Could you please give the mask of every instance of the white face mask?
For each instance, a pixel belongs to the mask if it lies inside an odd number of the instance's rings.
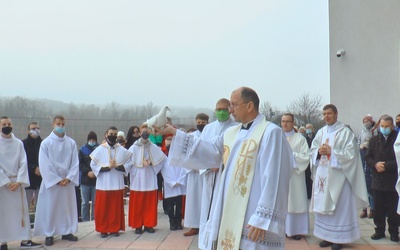
[[[29,130],[31,131],[29,132],[32,136],[33,137],[35,138],[39,136],[40,134],[40,130],[36,129],[38,130],[34,129],[31,129],[33,130]]]

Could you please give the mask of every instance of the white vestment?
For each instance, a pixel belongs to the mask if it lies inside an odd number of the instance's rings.
[[[23,145],[24,144],[11,133],[11,138],[4,138],[0,136],[0,219],[1,223],[0,230],[0,243],[18,240],[31,240],[31,235],[28,205],[25,194],[25,187],[30,186],[26,155]],[[18,182],[22,185],[16,190],[11,192],[8,188],[8,184],[11,182]]]
[[[260,142],[255,164],[254,175],[251,186],[249,199],[244,216],[244,220],[239,248],[248,250],[257,249],[285,249],[285,223],[288,201],[289,182],[292,171],[293,161],[292,152],[282,131],[278,126],[271,124],[266,127]],[[232,172],[236,167],[236,160],[243,141],[249,138],[264,117],[263,115],[258,115],[249,130],[240,130],[231,149],[230,154],[222,170],[222,159],[224,147],[224,135],[218,136],[211,140],[201,140],[179,131],[173,139],[169,156],[172,165],[177,166],[181,165],[192,168],[205,168],[219,164],[220,172],[227,171],[224,179],[220,178],[217,180],[209,219],[206,226],[206,232],[205,243],[206,249],[211,249],[213,244],[217,240],[222,214],[223,205],[229,197],[225,196]],[[248,231],[247,224],[267,231],[264,240],[254,242],[247,239]],[[226,129],[228,131],[236,126]]]
[[[169,198],[178,196],[183,195],[186,193],[186,174],[187,176],[185,169],[178,167],[169,166],[168,161],[164,161],[164,164],[162,168],[161,167],[161,171],[164,181],[164,196],[165,198]]]
[[[60,138],[53,131],[47,138],[42,141],[39,153],[39,161],[40,171],[43,179],[41,184],[36,212],[34,227],[34,236],[46,236],[46,237],[76,233],[78,229],[77,206],[76,201],[75,186],[79,186],[79,163],[77,147],[75,141],[66,135]],[[65,178],[69,179],[70,183],[66,186],[59,186],[58,183]]]
[[[399,132],[396,140],[394,144],[394,149],[396,157],[396,160],[398,168],[398,179],[395,188],[399,195],[400,197],[400,134]],[[397,209],[397,213],[400,214],[400,200],[399,198]]]
[[[209,216],[209,212],[211,204],[212,195],[215,188],[216,181],[218,178],[218,172],[214,172],[210,170],[212,168],[219,168],[219,163],[214,166],[204,166],[208,168],[199,170],[200,174],[200,179],[202,183],[201,208],[200,214],[199,235],[198,246],[201,250],[205,248],[204,242],[205,234],[205,226]],[[230,127],[237,124],[231,117],[227,121],[221,122],[217,120],[211,123],[206,125],[200,136],[201,139],[206,140],[210,140],[218,135],[222,135],[225,130]]]
[[[314,235],[326,241],[337,243],[350,243],[360,238],[358,219],[356,212],[357,208],[368,206],[368,200],[364,175],[358,147],[354,133],[340,122],[337,122],[330,126],[326,126],[319,130],[312,144],[311,151],[314,180],[312,197],[310,206],[310,210],[315,212],[315,218]],[[323,144],[329,144],[331,148],[331,156],[322,155],[318,160],[318,149]]]
[[[184,222],[184,226],[190,228],[199,228],[200,224],[201,209],[202,205],[201,206],[202,198],[202,188],[203,190],[202,184],[203,184],[200,178],[200,174],[198,169],[194,169],[186,168],[187,175],[186,192],[185,207]],[[194,137],[200,137],[201,133],[201,132],[197,130],[191,133]],[[207,127],[208,125],[204,126]],[[206,166],[203,167],[206,168]]]
[[[93,171],[97,178],[96,185],[97,190],[107,191],[122,190],[125,188],[124,180],[124,176],[127,176],[131,165],[130,161],[131,153],[129,152],[123,147],[117,144],[112,147],[107,143],[103,143],[96,148],[91,154],[90,156],[92,160],[90,165]],[[108,171],[104,172],[100,172],[102,167],[109,167],[110,159],[115,159],[117,166],[123,165],[125,169],[125,172],[113,168]]]
[[[153,143],[149,140],[144,144],[142,143],[142,139],[138,139],[129,149],[129,151],[132,155],[131,156],[132,166],[130,170],[130,190],[137,191],[153,191],[158,189],[157,179],[157,175],[160,171],[166,158],[165,154],[162,151],[157,145]],[[145,165],[145,159],[152,163],[146,166]]]
[[[300,134],[296,133],[293,131],[285,133],[285,134],[293,152],[294,162],[294,171],[290,179],[288,205],[288,213],[286,221],[286,234],[289,236],[308,234],[309,226],[308,203],[307,193],[305,179],[305,172],[310,162],[310,158],[308,153],[309,149],[305,137]]]

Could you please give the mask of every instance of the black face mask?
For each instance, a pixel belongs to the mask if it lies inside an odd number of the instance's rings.
[[[110,135],[106,137],[108,138],[107,139],[108,143],[111,147],[115,145],[116,144],[117,136],[115,135]]]
[[[123,143],[125,141],[122,139],[117,139],[118,144],[119,143]]]
[[[2,133],[6,135],[9,135],[12,131],[12,127],[3,127],[2,129]]]
[[[198,123],[197,128],[201,133],[206,125],[204,124],[199,124]]]
[[[396,122],[396,126],[399,127],[400,127],[400,122]]]
[[[145,140],[147,140],[149,137],[149,133],[148,132],[144,132],[141,134],[141,138]]]

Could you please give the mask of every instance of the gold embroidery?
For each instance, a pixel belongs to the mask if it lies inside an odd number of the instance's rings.
[[[234,176],[235,178],[233,187],[234,189],[234,194],[236,195],[240,194],[243,198],[244,197],[248,190],[246,184],[248,180],[248,176],[250,175],[251,171],[252,162],[253,158],[252,154],[257,150],[257,143],[255,140],[251,139],[243,142],[238,159],[237,160],[237,168]]]
[[[223,165],[226,166],[226,163],[228,158],[230,154],[230,148],[226,145],[224,145],[223,152]]]
[[[221,241],[221,248],[222,246],[223,250],[227,250],[234,249],[235,244],[234,243],[236,238],[235,237],[232,230],[227,229],[225,232],[225,239]]]

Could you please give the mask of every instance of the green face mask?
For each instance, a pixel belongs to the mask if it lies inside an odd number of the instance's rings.
[[[223,110],[217,110],[215,113],[216,117],[218,120],[218,121],[222,122],[227,120],[228,119],[230,115],[229,111]]]

